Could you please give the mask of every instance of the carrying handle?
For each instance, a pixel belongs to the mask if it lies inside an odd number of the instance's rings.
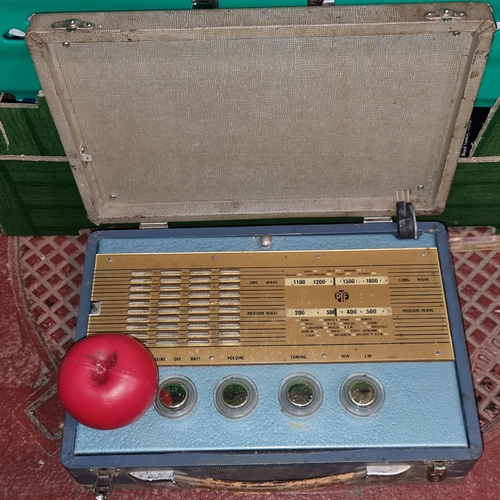
[[[218,490],[237,491],[259,492],[276,491],[299,491],[322,488],[334,485],[352,483],[357,479],[364,480],[366,476],[366,471],[360,472],[353,472],[342,474],[301,480],[281,481],[267,481],[263,482],[251,481],[237,481],[208,478],[193,477],[182,473],[175,473],[174,477],[174,481],[180,487],[201,488]]]
[[[130,472],[129,474],[132,479],[143,486],[157,487],[201,488],[205,489],[247,492],[277,492],[300,491],[324,488],[336,485],[342,485],[365,482],[371,479],[378,481],[391,482],[406,476],[412,465],[400,465],[369,466],[361,470],[347,473],[326,476],[299,480],[281,481],[248,481],[230,480],[198,477],[175,471],[162,471]]]

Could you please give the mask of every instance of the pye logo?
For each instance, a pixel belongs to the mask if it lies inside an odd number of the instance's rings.
[[[347,291],[341,290],[337,290],[339,291],[335,292],[335,299],[339,302],[345,302],[349,299],[349,295]]]

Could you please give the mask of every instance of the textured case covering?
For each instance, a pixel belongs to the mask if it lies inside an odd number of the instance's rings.
[[[34,15],[26,38],[89,215],[95,223],[257,218],[299,216],[361,216],[394,214],[397,191],[408,191],[418,214],[436,214],[444,208],[470,114],[480,82],[495,26],[488,4],[462,3],[445,5],[455,15],[448,21],[441,4],[392,5],[272,9],[86,13],[77,15],[93,25],[91,30],[54,30],[51,24],[78,17],[73,13]]]

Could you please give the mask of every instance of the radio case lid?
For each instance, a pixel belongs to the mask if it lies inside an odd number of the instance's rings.
[[[495,28],[489,5],[481,3],[425,4],[218,10],[117,12],[40,14],[32,17],[26,40],[90,219],[96,223],[151,222],[292,217],[382,216],[395,215],[397,196],[409,196],[418,215],[430,215],[443,211]]]

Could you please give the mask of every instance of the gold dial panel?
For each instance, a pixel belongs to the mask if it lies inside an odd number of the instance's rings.
[[[144,343],[151,351],[159,365],[210,365],[235,364],[450,360],[454,359],[438,256],[436,248],[378,250],[221,252],[208,253],[97,254],[88,334],[115,332],[130,334]]]

